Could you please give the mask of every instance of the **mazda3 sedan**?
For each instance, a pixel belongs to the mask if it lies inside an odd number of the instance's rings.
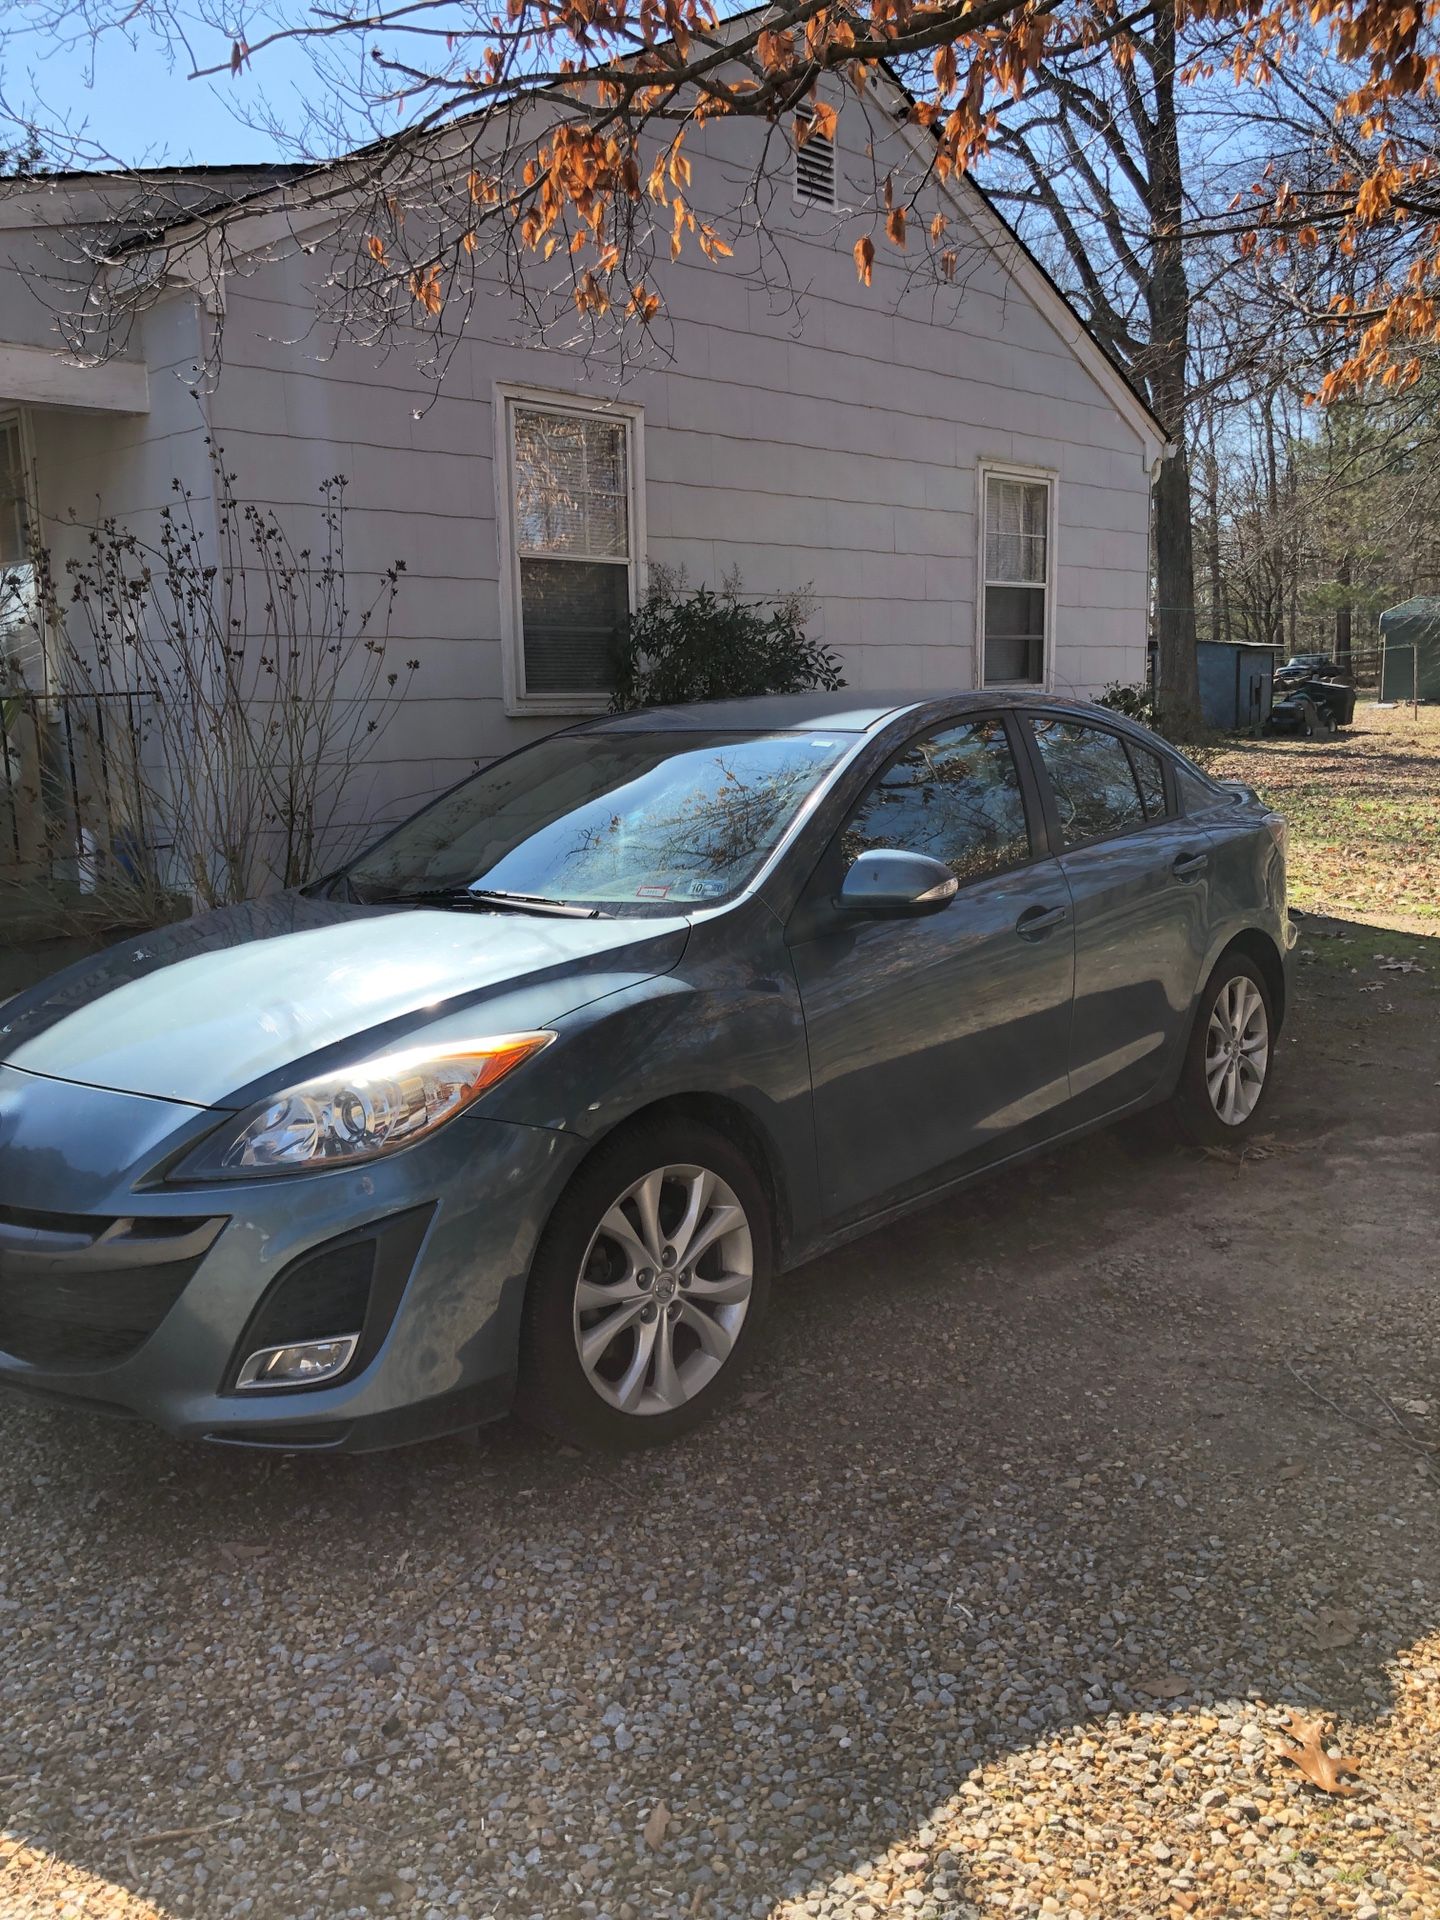
[[[608,717],[547,737],[466,780],[321,884],[149,933],[73,967],[0,1007],[0,1391],[157,1422],[176,1434],[259,1448],[368,1448],[470,1426],[512,1408],[571,1442],[622,1447],[666,1440],[720,1406],[760,1344],[772,1276],[1000,1164],[1160,1102],[1201,1143],[1239,1141],[1264,1110],[1286,991],[1285,827],[1251,792],[1217,784],[1144,729],[1090,706],[992,692],[939,699],[787,696]]]

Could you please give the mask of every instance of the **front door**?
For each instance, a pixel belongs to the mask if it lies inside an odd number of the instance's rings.
[[[1003,717],[991,715],[950,723],[907,742],[872,783],[823,858],[787,930],[807,1028],[822,1201],[831,1223],[859,1217],[1004,1153],[1009,1145],[1046,1127],[1044,1117],[1065,1102],[1073,974],[1073,942],[1069,894],[1056,860],[1033,856],[1032,823],[1011,733]],[[860,853],[874,848],[918,852],[945,861],[962,883],[947,905],[912,916],[856,916],[831,906],[847,868]]]
[[[1161,757],[1128,734],[1063,716],[1035,715],[1030,721],[1054,809],[1061,868],[1072,895],[1075,925],[1075,1014],[1069,1067],[1075,1120],[1097,1117],[1153,1091],[1172,1068],[1188,1028],[1209,927],[1209,841],[1197,827],[1177,815]]]

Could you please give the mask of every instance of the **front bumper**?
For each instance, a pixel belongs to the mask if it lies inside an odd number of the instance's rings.
[[[430,1141],[362,1168],[180,1189],[146,1186],[147,1171],[214,1123],[214,1115],[168,1102],[80,1086],[0,1067],[0,1257],[0,1327],[29,1328],[23,1308],[46,1307],[46,1273],[59,1288],[106,1287],[115,1249],[125,1249],[121,1285],[149,1303],[154,1329],[117,1341],[113,1326],[134,1318],[119,1287],[105,1298],[101,1333],[60,1353],[55,1342],[30,1339],[34,1360],[0,1351],[0,1392],[150,1421],[179,1436],[240,1445],[364,1449],[456,1430],[504,1412],[513,1392],[523,1291],[539,1232],[584,1146],[565,1132],[463,1115]],[[276,1279],[307,1253],[419,1210],[422,1228],[408,1240],[392,1313],[359,1370],[332,1386],[230,1391],[239,1343]]]

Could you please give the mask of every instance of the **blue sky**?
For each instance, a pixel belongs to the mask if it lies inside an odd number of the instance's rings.
[[[268,104],[284,121],[299,124],[298,91],[312,79],[307,61],[281,48],[269,49],[250,72],[216,81],[189,81],[183,55],[172,64],[162,47],[148,37],[133,45],[116,34],[105,38],[92,75],[90,46],[59,46],[48,36],[16,30],[11,24],[0,39],[5,107],[9,116],[32,109],[42,125],[63,125],[93,148],[126,164],[251,162],[286,157],[267,132],[245,124],[245,116],[263,112]],[[7,0],[12,23],[14,0]]]

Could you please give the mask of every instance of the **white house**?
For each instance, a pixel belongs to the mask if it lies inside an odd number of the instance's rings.
[[[1038,265],[973,187],[941,191],[965,267],[951,289],[913,275],[913,259],[878,243],[872,287],[859,284],[851,251],[886,165],[914,167],[913,132],[886,116],[881,134],[853,101],[841,106],[834,146],[812,139],[766,216],[790,289],[782,299],[739,259],[710,264],[693,248],[659,271],[664,336],[620,384],[609,357],[537,342],[501,282],[473,306],[438,389],[407,355],[347,344],[327,354],[314,333],[316,286],[332,261],[326,247],[274,246],[266,209],[283,202],[290,170],[200,170],[164,181],[201,199],[247,195],[227,240],[241,266],[209,284],[182,278],[139,322],[123,354],[93,366],[67,360],[40,292],[64,251],[56,237],[103,217],[121,189],[104,177],[40,179],[0,200],[0,454],[8,480],[0,559],[19,560],[25,519],[55,539],[68,512],[145,524],[181,481],[208,512],[207,436],[223,447],[240,496],[282,510],[312,504],[326,475],[349,477],[351,562],[407,564],[394,630],[420,668],[380,749],[379,813],[423,796],[535,733],[604,706],[608,636],[656,562],[683,569],[693,586],[737,572],[750,595],[813,591],[816,632],[839,651],[851,686],[934,690],[1022,682],[1083,696],[1145,672],[1149,483],[1164,440],[1160,427]],[[752,174],[763,126],[720,119],[691,136],[692,202],[722,218]],[[196,381],[219,304],[224,308],[223,367],[214,384]],[[560,465],[583,517],[546,512],[546,476]]]

